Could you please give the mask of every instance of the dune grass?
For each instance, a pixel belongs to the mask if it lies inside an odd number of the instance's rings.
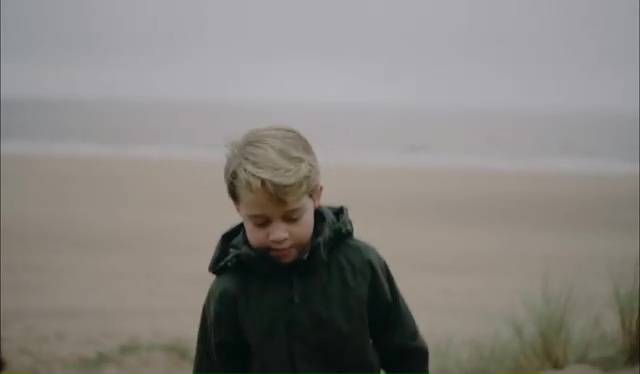
[[[624,364],[627,365],[637,365],[640,361],[640,284],[639,265],[638,263],[630,274],[619,275],[614,277],[613,288],[613,305],[616,315],[616,319],[618,323],[617,332],[618,351]]]
[[[586,335],[589,330],[585,330],[575,318],[576,311],[574,298],[571,290],[553,290],[547,282],[538,297],[524,301],[524,314],[519,317],[513,318],[510,324],[510,331],[509,340],[511,348],[506,363],[510,371],[517,372],[538,371],[563,368],[574,362],[583,362],[588,358],[588,354],[591,348],[591,337]]]
[[[459,343],[455,349],[451,349],[453,344],[449,343],[447,347],[434,347],[434,356],[445,355],[442,360],[433,359],[437,362],[433,372],[479,372],[483,373],[502,372],[537,372],[552,369],[560,369],[574,362],[582,361],[587,357],[591,339],[585,339],[584,332],[572,317],[575,310],[575,304],[571,290],[553,290],[546,282],[541,293],[523,299],[522,313],[508,317],[505,331],[473,340]]]
[[[77,368],[83,372],[103,372],[106,367],[120,364],[123,361],[146,354],[159,354],[163,356],[171,356],[181,366],[189,369],[194,356],[194,351],[190,344],[180,341],[156,342],[143,342],[136,340],[132,340],[118,346],[111,350],[99,352],[91,357],[81,360]],[[140,368],[142,371],[146,368]]]
[[[456,343],[450,341],[433,347],[433,372],[452,373],[499,373],[503,372],[528,373],[562,369],[573,364],[589,364],[603,370],[613,370],[638,365],[639,361],[640,338],[639,331],[640,312],[639,305],[639,269],[637,264],[629,273],[620,273],[613,277],[611,309],[615,316],[616,327],[604,325],[601,316],[594,316],[592,320],[586,320],[576,307],[576,301],[570,289],[554,289],[546,282],[540,294],[523,299],[523,313],[511,316],[504,332]]]

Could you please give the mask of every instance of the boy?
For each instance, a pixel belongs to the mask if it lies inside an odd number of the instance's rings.
[[[227,192],[243,222],[221,235],[209,267],[215,278],[203,303],[193,373],[218,372],[373,372],[428,372],[428,349],[385,261],[373,247],[355,238],[352,225],[346,208],[321,206],[322,187],[317,159],[309,142],[297,131],[282,126],[253,129],[230,146],[224,170]]]

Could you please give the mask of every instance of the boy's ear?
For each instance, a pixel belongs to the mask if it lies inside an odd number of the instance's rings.
[[[312,199],[314,204],[314,208],[317,208],[320,204],[323,190],[323,186],[321,185],[319,185],[313,192],[311,196]]]

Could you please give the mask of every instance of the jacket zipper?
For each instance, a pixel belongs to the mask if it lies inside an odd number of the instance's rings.
[[[300,284],[297,276],[295,274],[293,275],[292,276],[292,297],[293,303],[294,305],[299,303],[300,301]]]
[[[298,369],[294,352],[292,344],[293,336],[293,331],[296,326],[292,326],[295,320],[294,316],[296,307],[300,302],[300,284],[298,278],[295,274],[291,274],[291,301],[290,316],[288,326],[289,331],[288,342],[288,348],[292,367],[294,372],[298,372]]]

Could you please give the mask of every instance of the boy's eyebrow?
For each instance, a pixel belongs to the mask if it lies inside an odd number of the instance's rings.
[[[250,213],[252,214],[248,214],[248,217],[252,219],[257,219],[268,218],[268,216],[264,214],[258,213]],[[300,210],[304,207],[296,207],[284,211],[284,214],[294,214],[300,212]]]
[[[297,213],[303,208],[301,207],[296,207],[289,209],[284,212],[286,214],[290,214]]]

